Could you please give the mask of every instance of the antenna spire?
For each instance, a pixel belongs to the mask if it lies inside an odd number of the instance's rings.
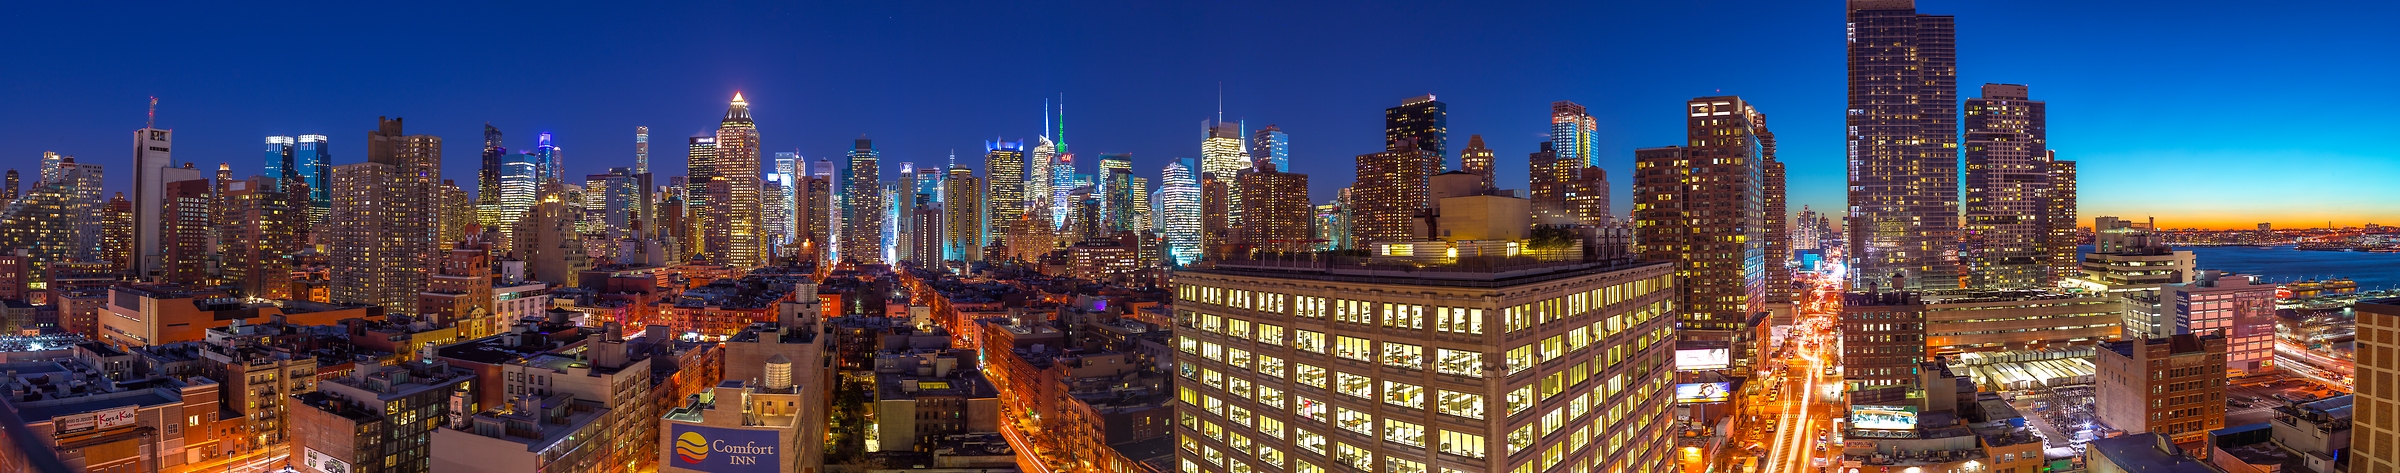
[[[145,128],[154,128],[155,124],[155,110],[159,100],[154,96],[150,96],[149,105],[145,124]]]
[[[1222,82],[1220,81],[1218,85],[1217,110],[1217,117],[1216,119],[1217,123],[1221,124],[1223,120],[1223,97]]]

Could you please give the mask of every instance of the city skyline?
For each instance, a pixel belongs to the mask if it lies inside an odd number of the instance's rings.
[[[1483,134],[1498,155],[1500,187],[1523,188],[1527,155],[1548,135],[1547,103],[1567,99],[1587,105],[1599,122],[1593,149],[1611,176],[1629,176],[1633,148],[1675,140],[1678,102],[1701,95],[1741,95],[1777,112],[1795,205],[1841,209],[1840,82],[1839,7],[1763,4],[1733,9],[1653,5],[1612,13],[1599,37],[1575,42],[1564,52],[1596,66],[1552,67],[1521,47],[1550,37],[1466,21],[1453,39],[1488,31],[1475,41],[1406,40],[1457,62],[1411,78],[1350,70],[1396,54],[1338,35],[1354,26],[1283,30],[1309,18],[1375,20],[1431,13],[1465,20],[1514,18],[1529,11],[1488,8],[1309,6],[1293,12],[1290,24],[1238,25],[1244,47],[1290,46],[1291,59],[1250,65],[1238,48],[1184,64],[1113,55],[1124,48],[1191,46],[1170,34],[1240,10],[1126,12],[1099,8],[957,9],[899,23],[873,6],[824,12],[765,9],[717,37],[750,40],[755,51],[842,45],[798,59],[736,61],[711,51],[707,66],[648,67],[624,59],[653,56],[652,64],[690,64],[661,53],[693,40],[649,37],[457,50],[471,45],[436,41],[427,50],[465,54],[427,70],[374,77],[343,59],[307,76],[188,81],[184,77],[244,77],[227,57],[249,47],[288,47],[302,55],[366,39],[336,30],[324,45],[284,45],[253,33],[175,25],[95,35],[94,50],[197,34],[222,47],[169,50],[153,58],[164,73],[89,74],[72,49],[25,51],[16,63],[55,73],[29,76],[0,95],[25,113],[1,119],[0,155],[28,157],[50,150],[107,166],[124,164],[122,130],[136,128],[148,96],[161,97],[159,127],[179,130],[181,158],[207,165],[231,162],[238,177],[262,173],[254,151],[263,136],[330,135],[336,165],[363,160],[367,116],[410,117],[416,131],[449,138],[452,156],[476,156],[475,127],[489,122],[520,137],[548,131],[577,153],[565,175],[597,174],[632,162],[631,126],[651,126],[661,138],[659,176],[681,175],[677,133],[709,133],[727,95],[742,91],[759,103],[763,151],[796,151],[805,157],[836,157],[861,132],[878,138],[888,161],[934,164],[997,133],[1009,141],[1039,135],[1039,101],[1061,95],[1075,108],[1074,141],[1086,153],[1132,153],[1135,169],[1157,169],[1173,158],[1200,157],[1188,123],[1217,114],[1216,82],[1224,82],[1224,116],[1256,130],[1273,123],[1292,135],[1290,171],[1319,176],[1310,200],[1323,203],[1345,183],[1351,157],[1379,149],[1374,111],[1406,97],[1432,92],[1451,105],[1454,134]],[[2393,62],[2336,60],[2394,33],[2337,25],[2365,15],[2321,19],[2332,37],[2294,51],[2273,30],[2296,23],[2288,11],[2241,14],[2210,8],[2153,12],[2162,24],[2105,33],[2075,27],[2143,10],[2140,5],[2079,6],[2071,16],[2041,5],[2010,9],[1928,1],[1920,12],[1960,17],[1960,98],[1985,82],[2027,84],[2052,105],[2053,150],[2083,165],[2083,216],[2157,217],[2168,227],[2245,228],[2263,221],[2290,228],[2400,221],[2400,210],[2372,205],[2399,197],[2363,177],[2400,168],[2400,161],[2340,145],[2333,137],[2373,133],[2367,124],[2301,124],[2311,91],[2364,88]],[[1031,20],[1040,12],[1071,20],[1134,14],[1151,30],[1125,45],[1090,45],[1080,39],[1138,32],[1092,22],[1088,32],[1026,33],[958,51],[917,52],[912,44],[961,45],[963,33],[945,33],[915,42],[846,43],[838,32],[872,27],[931,32],[959,22]],[[1760,40],[1694,37],[1678,48],[1631,48],[1656,29],[1638,20],[1687,16],[1705,8]],[[1766,74],[1681,70],[1593,73],[1726,45],[1743,43]],[[1062,70],[1029,67],[1033,74],[965,83],[896,78],[973,67],[1018,50],[1069,59]],[[555,61],[558,76],[479,79],[455,71],[514,64],[512,57]],[[891,71],[834,79],[809,64],[861,60]],[[570,25],[662,11],[555,11]],[[2230,40],[2205,31],[2237,23],[2264,30],[2255,41]],[[2289,62],[2334,70],[2305,77],[2252,72]],[[473,159],[446,160],[445,177],[473,183]],[[767,28],[779,19],[826,23],[803,36]],[[2200,103],[2178,99],[2228,87],[2254,92]],[[2121,56],[2076,44],[2112,40],[2141,55]],[[2142,37],[2173,36],[2186,48],[2143,48]],[[696,18],[660,16],[671,31],[700,28]],[[937,104],[959,113],[919,119],[908,111]],[[596,79],[587,74],[624,67],[663,70]],[[2108,110],[2138,110],[2184,120],[2145,120]],[[1510,87],[1477,80],[1476,70],[1502,73]],[[1613,214],[1625,215],[1630,190],[1619,185]],[[424,11],[431,28],[467,25]],[[126,189],[131,173],[110,173],[110,191]],[[1298,57],[1345,57],[1324,65],[1294,65]],[[1302,66],[1318,74],[1281,74],[1261,68]],[[502,9],[494,19],[555,13]],[[2151,69],[2171,62],[2189,73],[2165,75]],[[1130,86],[1085,73],[1142,78]],[[18,30],[31,35],[68,25],[44,25]],[[2297,167],[2252,164],[2295,161],[2321,164]],[[2077,31],[2072,41],[2040,31]],[[2368,96],[2364,108],[2392,99]]]

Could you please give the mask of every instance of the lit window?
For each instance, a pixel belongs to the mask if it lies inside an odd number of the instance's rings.
[[[1446,390],[1438,390],[1437,409],[1443,414],[1472,419],[1483,419],[1485,410],[1484,401],[1482,395]]]
[[[1339,407],[1335,407],[1334,424],[1339,428],[1363,435],[1374,436],[1374,416],[1370,413]]]
[[[1303,418],[1319,422],[1327,422],[1327,405],[1321,401],[1302,396],[1295,396],[1294,413]]]
[[[1436,365],[1437,372],[1451,375],[1471,377],[1481,377],[1482,368],[1482,353],[1476,351],[1443,349],[1436,349],[1437,360]]]
[[[1423,425],[1392,419],[1385,419],[1384,440],[1417,447],[1423,447],[1426,434]]]
[[[1373,455],[1367,450],[1344,443],[1337,442],[1334,460],[1347,464],[1361,471],[1371,471]]]
[[[1280,358],[1262,354],[1256,356],[1257,362],[1257,367],[1255,371],[1261,374],[1278,378],[1285,377],[1284,364]]]
[[[1371,342],[1365,339],[1346,336],[1337,336],[1337,344],[1335,348],[1335,355],[1342,358],[1360,361],[1373,362],[1374,358]]]
[[[1413,384],[1389,381],[1383,381],[1383,401],[1388,404],[1416,409],[1422,409],[1424,400],[1424,388]]]
[[[1345,395],[1362,399],[1374,399],[1373,384],[1369,377],[1341,372],[1335,372],[1336,390]]]
[[[1300,428],[1294,428],[1295,445],[1303,449],[1319,455],[1326,455],[1326,438],[1319,434]]]
[[[1484,437],[1462,432],[1444,430],[1439,433],[1439,452],[1473,458],[1485,458],[1486,455]]]
[[[1326,353],[1327,348],[1325,334],[1318,332],[1302,329],[1295,329],[1296,334],[1294,346],[1301,350],[1321,354]]]
[[[1389,342],[1383,342],[1382,347],[1382,363],[1387,366],[1411,369],[1421,369],[1424,363],[1422,347],[1410,344]]]
[[[1327,377],[1327,373],[1325,369],[1320,367],[1304,364],[1296,364],[1296,379],[1300,384],[1322,389],[1326,387]]]

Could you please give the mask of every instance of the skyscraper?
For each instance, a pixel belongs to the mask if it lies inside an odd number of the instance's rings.
[[[1198,181],[1199,204],[1198,208],[1199,248],[1204,259],[1213,260],[1224,258],[1235,242],[1232,227],[1229,220],[1231,194],[1227,176],[1203,172]]]
[[[800,233],[794,237],[795,254],[804,261],[822,261],[832,242],[834,216],[832,176],[811,173],[798,179],[799,183],[794,188],[795,221],[794,226]],[[821,157],[818,163],[829,162]]]
[[[1250,195],[1237,200],[1248,207],[1244,213],[1249,220],[1240,228],[1240,239],[1252,250],[1267,252],[1298,252],[1312,250],[1310,223],[1313,208],[1309,200],[1307,175],[1303,174],[1280,172],[1271,161],[1259,160],[1255,169],[1239,174],[1241,191]]]
[[[1160,221],[1168,248],[1167,252],[1174,260],[1177,265],[1188,265],[1199,259],[1202,252],[1201,239],[1201,190],[1191,171],[1180,159],[1166,165],[1161,174],[1158,198],[1160,213],[1156,216]]]
[[[266,147],[262,163],[263,175],[269,178],[274,189],[280,191],[287,183],[301,180],[301,175],[296,166],[293,155],[294,139],[289,136],[268,136],[265,140]]]
[[[160,214],[167,204],[164,200],[168,183],[189,180],[207,179],[204,174],[196,170],[179,166],[172,158],[172,130],[155,128],[152,124],[137,130],[134,154],[134,221],[136,226],[132,248],[134,252],[134,277],[155,276],[159,271],[164,251],[160,225],[168,219]],[[64,166],[53,166],[54,170],[45,172],[58,172]]]
[[[1596,122],[1582,105],[1570,101],[1552,102],[1551,139],[1531,159],[1529,185],[1530,200],[1536,218],[1534,222],[1544,224],[1569,224],[1584,223],[1570,207],[1568,195],[1573,192],[1570,188],[1586,167],[1597,166],[1593,138],[1596,133]]]
[[[1956,249],[1959,225],[1955,23],[1953,17],[1917,14],[1913,0],[1850,0],[1848,4],[1848,70],[1847,145],[1849,177],[1849,268],[1855,285],[1888,284],[1896,273],[1904,289],[1938,289],[1959,287]]]
[[[1023,211],[1033,217],[1024,219],[1024,225],[1042,228],[1020,228],[1019,231],[1055,229],[1057,214],[1052,210],[1054,198],[1050,189],[1052,180],[1050,176],[1051,164],[1055,159],[1055,144],[1051,142],[1047,136],[1036,137],[1038,145],[1030,150],[1025,168]]]
[[[213,285],[207,272],[209,260],[213,255],[208,245],[215,230],[213,223],[211,182],[207,179],[190,179],[167,182],[162,195],[161,214],[166,220],[159,222],[161,254],[158,279],[164,283],[192,287],[204,287]]]
[[[715,135],[715,148],[711,165],[712,180],[707,183],[709,218],[705,220],[704,228],[707,252],[715,263],[735,267],[751,267],[766,264],[761,243],[759,165],[760,159],[759,136],[743,97],[736,93]]]
[[[944,182],[944,237],[946,244],[943,260],[963,262],[981,261],[982,249],[986,240],[985,205],[993,201],[983,194],[985,189],[983,180],[975,177],[971,169],[954,163],[948,170],[948,175]]]
[[[1446,104],[1436,100],[1434,95],[1428,94],[1404,100],[1401,106],[1386,109],[1386,135],[1387,151],[1400,150],[1404,140],[1416,149],[1429,151],[1434,158],[1435,173],[1444,169],[1441,161],[1447,154]]]
[[[2049,226],[2041,219],[2045,213],[2042,200],[2050,188],[2044,102],[2030,100],[2026,86],[2009,84],[1987,84],[1982,87],[1982,97],[1965,100],[1964,130],[1965,192],[1964,262],[1971,286],[1980,289],[2021,289],[2047,286],[2051,268],[2047,246]]]
[[[1131,218],[1131,230],[1154,230],[1153,215],[1149,179],[1141,176],[1129,176],[1129,189],[1131,204],[1129,208],[1133,214]]]
[[[767,176],[766,189],[772,189],[773,193],[762,193],[761,223],[765,236],[762,244],[776,248],[776,255],[786,254],[798,232],[795,215],[798,179],[804,159],[795,152],[775,152],[774,171]]]
[[[116,271],[126,271],[129,267],[130,247],[134,225],[131,201],[127,200],[123,192],[117,192],[105,205],[103,212],[102,243],[100,257]],[[36,182],[37,190],[42,183]]]
[[[1230,225],[1238,227],[1243,224],[1240,183],[1234,177],[1239,173],[1253,167],[1252,158],[1243,145],[1243,135],[1239,124],[1224,122],[1220,119],[1212,122],[1207,120],[1202,121],[1204,136],[1200,165],[1200,172],[1213,173],[1226,180],[1230,200],[1228,205]]]
[[[1429,184],[1431,176],[1440,172],[1441,155],[1436,151],[1414,143],[1413,135],[1403,137],[1387,151],[1356,156],[1356,175],[1351,196],[1353,206],[1351,227],[1354,247],[1365,247],[1378,242],[1405,242],[1421,239],[1416,233],[1418,213],[1430,206]]]
[[[465,232],[477,223],[477,216],[470,196],[452,180],[442,178],[437,198],[438,228],[436,241],[457,241],[463,238]],[[295,224],[295,232],[307,228],[305,221]]]
[[[2042,198],[2043,221],[2046,233],[2042,252],[2047,255],[2049,264],[2047,285],[2082,275],[2081,263],[2076,257],[2080,240],[2077,228],[2077,170],[2075,162],[2057,159],[2055,150],[2048,150],[2046,154],[2050,187]]]
[[[986,213],[985,220],[989,237],[984,241],[1003,241],[1026,212],[1026,198],[1027,184],[1025,143],[1022,139],[1014,142],[996,140],[986,142],[985,168],[988,188],[984,191]],[[980,252],[979,248],[969,252]]]
[[[1122,153],[1102,153],[1097,164],[1097,175],[1101,180],[1098,190],[1102,199],[1107,221],[1106,226],[1112,231],[1136,230],[1135,222],[1138,212],[1134,206],[1136,202],[1135,194],[1141,191],[1133,186],[1130,155]]]
[[[218,229],[221,234],[224,279],[226,284],[238,288],[243,296],[270,299],[291,299],[290,282],[294,255],[299,249],[298,230],[307,216],[300,208],[305,198],[275,187],[290,181],[272,174],[227,184],[219,210]]]
[[[99,198],[103,176],[100,165],[75,163],[73,157],[63,157],[46,164],[40,174],[44,177],[0,212],[0,250],[23,251],[33,261],[26,278],[29,282],[47,282],[47,270],[52,264],[95,260],[107,253],[130,252],[130,245],[102,245],[108,236],[121,233],[104,224],[104,203]],[[130,240],[130,218],[126,218],[127,227],[119,238]]]
[[[297,170],[300,179],[307,187],[305,202],[307,220],[301,228],[303,232],[324,224],[330,212],[331,200],[330,186],[332,165],[331,146],[326,135],[306,134],[297,136],[292,153],[291,163]]]
[[[513,226],[503,203],[505,191],[504,176],[507,172],[507,162],[512,155],[504,146],[502,132],[488,123],[484,127],[480,166],[478,170],[476,200],[477,220],[485,232],[506,231]],[[527,188],[523,194],[529,197],[531,188]]]
[[[425,288],[427,270],[434,265],[437,218],[433,206],[440,166],[440,137],[428,135],[404,135],[401,119],[379,119],[379,129],[370,134],[367,161],[338,167],[334,173],[333,194],[336,198],[328,226],[329,258],[333,301],[382,305],[392,314],[414,315],[418,307],[416,295]]]
[[[501,236],[500,243],[504,246],[509,245],[517,224],[536,202],[538,192],[541,186],[539,174],[540,158],[535,154],[520,153],[508,155],[503,163],[499,176],[499,191],[494,221],[499,227],[495,229]]]
[[[862,137],[854,141],[854,149],[847,154],[848,165],[844,173],[842,217],[843,229],[837,250],[841,259],[857,261],[864,264],[878,264],[884,262],[882,235],[884,208],[879,179],[879,155],[869,139]]]
[[[635,174],[650,174],[648,161],[649,149],[648,137],[649,131],[647,126],[637,126],[635,140]]]
[[[1052,227],[1063,226],[1072,207],[1070,196],[1079,185],[1074,154],[1063,152],[1064,144],[1060,142],[1060,152],[1055,156],[1049,167],[1049,189],[1052,199],[1050,204],[1053,214]]]
[[[1762,115],[1739,97],[1698,97],[1687,102],[1687,143],[1691,146],[1636,149],[1634,225],[1637,250],[1644,260],[1676,263],[1675,302],[1684,340],[1730,340],[1753,315],[1765,311],[1767,291],[1766,170]]]
[[[1249,155],[1254,160],[1271,162],[1280,170],[1289,170],[1289,137],[1275,123],[1253,132]]]
[[[1460,159],[1461,171],[1482,176],[1481,187],[1486,188],[1495,188],[1496,184],[1494,167],[1496,159],[1496,153],[1486,147],[1480,135],[1471,135],[1467,147],[1460,152]]]

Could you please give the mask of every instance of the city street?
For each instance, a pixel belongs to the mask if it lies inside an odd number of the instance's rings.
[[[1842,282],[1838,276],[1827,277],[1801,273],[1811,289],[1804,292],[1791,330],[1783,345],[1771,353],[1769,358],[1784,362],[1770,373],[1771,407],[1780,411],[1764,472],[1813,472],[1820,458],[1838,458],[1841,453],[1828,442],[1834,422],[1844,407],[1839,373],[1840,343],[1837,333],[1841,302]]]

